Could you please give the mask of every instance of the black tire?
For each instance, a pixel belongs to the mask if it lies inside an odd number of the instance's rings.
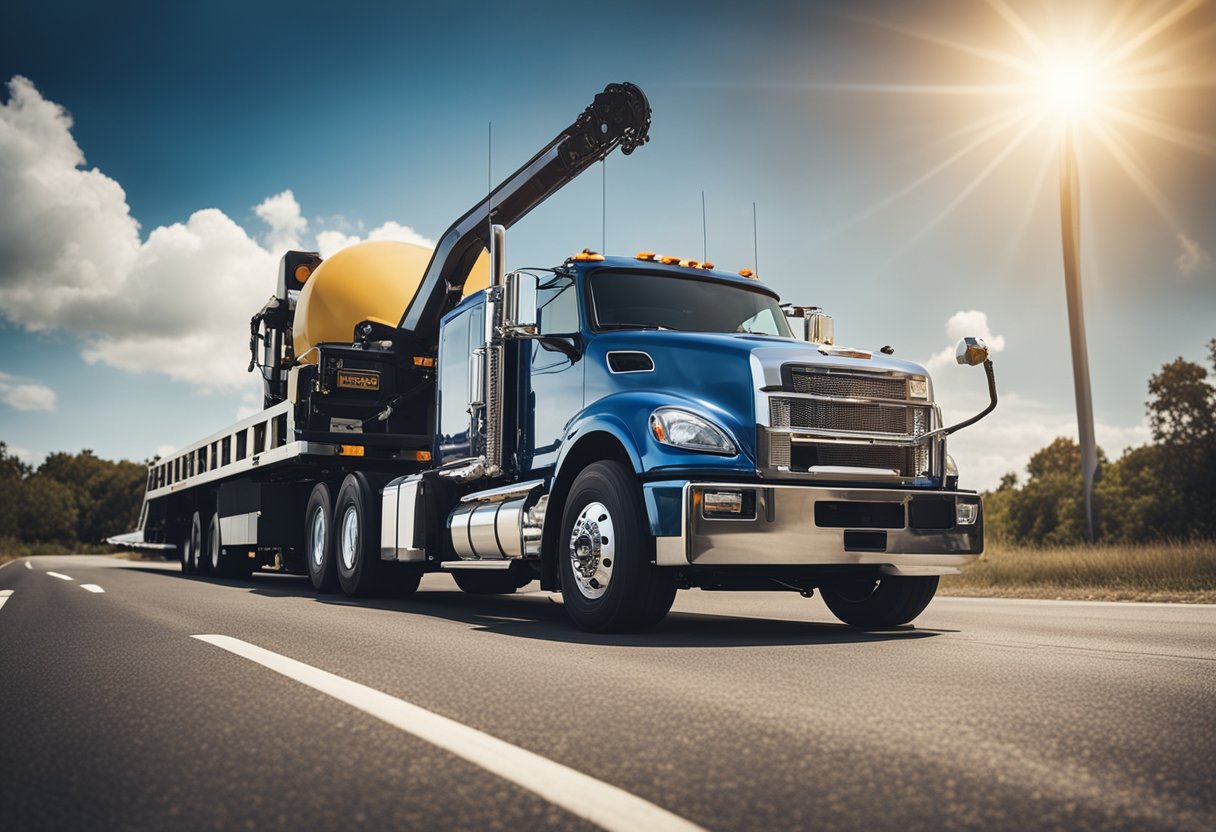
[[[613,460],[590,464],[576,478],[566,499],[557,550],[564,606],[572,622],[581,629],[596,632],[614,632],[644,630],[655,626],[669,611],[677,589],[671,576],[651,563],[654,542],[646,527],[646,516],[636,479],[627,467]],[[575,570],[576,557],[579,563],[579,574]]]
[[[381,575],[385,572],[380,557],[379,500],[366,477],[361,473],[351,473],[345,478],[339,491],[334,512],[334,548],[338,581],[344,593],[353,597],[370,596],[381,589]]]
[[[191,524],[181,544],[182,548],[180,561],[182,572],[188,575],[194,574],[198,568],[198,563],[202,546],[202,535],[201,520],[199,512],[195,511],[192,516]]]
[[[934,596],[939,582],[938,576],[895,577],[886,576],[879,578],[854,578],[838,580],[820,587],[823,600],[834,615],[845,623],[858,628],[869,629],[893,627],[909,623],[925,609]]]
[[[309,497],[304,516],[304,544],[306,566],[311,583],[319,593],[336,593],[340,588],[337,575],[334,526],[334,505],[329,486],[325,483],[316,483]]]
[[[247,577],[252,571],[252,559],[246,559],[244,549],[239,553],[225,551],[223,544],[218,512],[211,514],[205,542],[206,546],[205,554],[200,563],[202,573],[222,578]]]
[[[484,571],[472,570],[452,570],[452,576],[460,590],[470,594],[485,595],[511,594],[532,581],[531,576],[521,575],[513,569]]]

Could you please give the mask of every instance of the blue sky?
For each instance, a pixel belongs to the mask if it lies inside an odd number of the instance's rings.
[[[753,266],[752,203],[757,203],[759,272],[789,300],[825,306],[835,317],[839,342],[870,347],[893,344],[899,356],[931,364],[948,416],[962,417],[983,404],[982,378],[935,358],[964,330],[993,336],[1003,407],[954,443],[965,478],[985,488],[1059,434],[1075,434],[1055,187],[1058,128],[1053,117],[997,120],[1027,97],[1010,91],[1020,62],[1040,60],[1018,23],[1051,49],[1074,49],[1107,33],[1106,52],[1165,21],[1118,64],[1147,89],[1106,91],[1109,115],[1081,139],[1085,296],[1099,441],[1111,456],[1148,438],[1143,409],[1148,375],[1177,355],[1200,361],[1216,329],[1216,161],[1212,143],[1212,3],[1038,3],[925,0],[915,3],[622,3],[582,8],[577,4],[245,3],[15,3],[0,34],[0,127],[0,438],[35,461],[47,452],[91,447],[103,456],[141,459],[218,429],[256,402],[257,385],[242,373],[248,318],[271,291],[281,246],[380,235],[433,239],[486,190],[486,123],[493,122],[493,171],[501,178],[569,122],[610,81],[631,80],[644,88],[655,111],[651,142],[629,158],[616,155],[550,200],[510,232],[508,265],[552,265],[585,246],[601,246],[601,190],[606,179],[608,251],[647,250],[709,259],[731,269]],[[702,241],[701,192],[706,195],[708,242]]]

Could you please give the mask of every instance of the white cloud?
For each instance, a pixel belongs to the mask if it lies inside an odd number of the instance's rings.
[[[0,266],[0,316],[29,330],[64,329],[82,336],[82,358],[132,372],[158,372],[204,389],[260,389],[257,376],[246,373],[249,320],[273,291],[278,263],[284,249],[315,246],[328,255],[360,238],[323,228],[309,241],[309,224],[290,189],[269,197],[252,210],[268,228],[260,241],[218,209],[201,209],[182,222],[153,229],[143,241],[120,185],[96,169],[85,169],[85,157],[72,135],[72,119],[62,107],[43,98],[30,81],[17,75],[8,83],[9,101],[0,103]],[[398,239],[434,246],[413,229],[390,221],[368,233],[368,239]],[[28,404],[48,401],[26,389],[18,399]],[[345,229],[350,224],[338,216],[333,221]]]
[[[54,411],[56,407],[56,395],[54,390],[42,384],[29,383],[7,374],[0,372],[0,401],[15,409],[25,411]]]
[[[287,190],[268,198],[253,209],[256,215],[268,225],[270,230],[266,237],[267,246],[271,251],[295,249],[301,249],[301,241],[308,230],[308,222],[301,214],[300,206],[291,190]]]
[[[160,446],[156,450],[155,455],[163,459],[173,454],[177,450],[177,446],[165,444]]]
[[[1211,255],[1196,241],[1190,239],[1180,232],[1177,237],[1181,250],[1175,261],[1178,272],[1184,276],[1191,276],[1211,262]]]

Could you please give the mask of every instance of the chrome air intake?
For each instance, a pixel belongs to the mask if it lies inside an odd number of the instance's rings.
[[[873,475],[904,479],[918,478],[930,470],[930,449],[926,443],[918,443],[919,438],[935,427],[933,407],[927,396],[927,383],[923,376],[839,372],[801,365],[783,366],[781,390],[768,394],[768,425],[761,427],[762,459],[766,474],[781,477],[813,476],[828,468],[872,469]]]

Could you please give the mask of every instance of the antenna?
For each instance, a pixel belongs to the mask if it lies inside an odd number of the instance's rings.
[[[485,128],[485,249],[490,253],[490,257],[494,257],[494,205],[489,201],[494,194],[494,122],[486,122]],[[494,264],[490,263],[490,269],[494,268]]]
[[[753,202],[753,261],[753,268],[757,275],[759,274],[758,259],[758,246],[757,223],[757,218],[756,203]]]
[[[706,203],[704,189],[701,193],[702,221],[703,231],[703,255],[702,262],[708,261],[707,250],[707,235],[706,212]]]
[[[601,160],[602,182],[602,199],[601,210],[602,232],[601,253],[606,253],[607,249],[606,242],[606,157]]]

